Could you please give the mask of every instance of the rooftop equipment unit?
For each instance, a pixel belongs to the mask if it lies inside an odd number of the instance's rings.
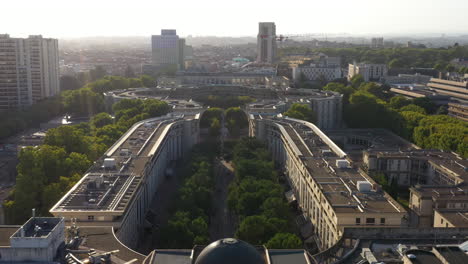
[[[339,159],[337,160],[336,161],[336,167],[340,169],[349,168],[350,166],[350,164],[348,160],[344,159]]]
[[[104,161],[103,165],[105,169],[106,168],[115,168],[116,166],[116,162],[114,158],[105,158]]]
[[[370,182],[366,181],[357,181],[357,188],[359,192],[370,192],[372,189],[372,184]]]

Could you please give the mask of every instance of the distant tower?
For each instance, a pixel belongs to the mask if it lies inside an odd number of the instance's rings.
[[[371,48],[383,48],[384,46],[384,38],[382,37],[378,38],[372,38],[371,41]]]
[[[274,22],[259,22],[259,29],[257,39],[257,62],[266,63],[274,63],[276,59],[276,53],[277,49],[276,42],[276,27]]]
[[[6,34],[0,34],[0,111],[3,110],[22,108],[30,105],[45,98],[56,95],[60,92],[59,79],[60,76],[59,69],[58,39],[43,38],[41,35],[32,35],[27,38],[11,38]]]
[[[161,29],[161,35],[152,35],[152,61],[153,65],[162,66],[172,65],[176,65],[180,68],[184,67],[183,66],[184,56],[183,52],[185,45],[185,40],[178,37],[176,30],[170,29]]]

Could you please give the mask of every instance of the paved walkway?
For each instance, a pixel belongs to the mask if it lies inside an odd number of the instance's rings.
[[[213,214],[210,218],[210,237],[212,241],[228,237],[233,237],[235,232],[235,226],[234,219],[233,215],[229,212],[227,201],[228,193],[228,189],[229,183],[233,180],[234,176],[234,170],[230,164],[225,161],[221,161],[217,160],[214,167],[215,183],[215,191],[213,195]]]

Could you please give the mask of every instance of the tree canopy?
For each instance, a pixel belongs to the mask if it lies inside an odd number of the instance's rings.
[[[315,122],[316,118],[314,113],[309,106],[303,104],[297,103],[295,103],[291,105],[291,107],[287,110],[289,111],[284,112],[283,115],[286,116],[293,118],[299,119],[311,122]]]

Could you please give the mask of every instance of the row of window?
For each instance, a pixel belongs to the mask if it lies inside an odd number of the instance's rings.
[[[376,219],[374,218],[366,218],[366,225],[372,225],[376,224]],[[360,225],[361,223],[361,218],[356,218],[355,221],[356,225]],[[380,218],[380,225],[384,225],[385,223],[385,218]]]

